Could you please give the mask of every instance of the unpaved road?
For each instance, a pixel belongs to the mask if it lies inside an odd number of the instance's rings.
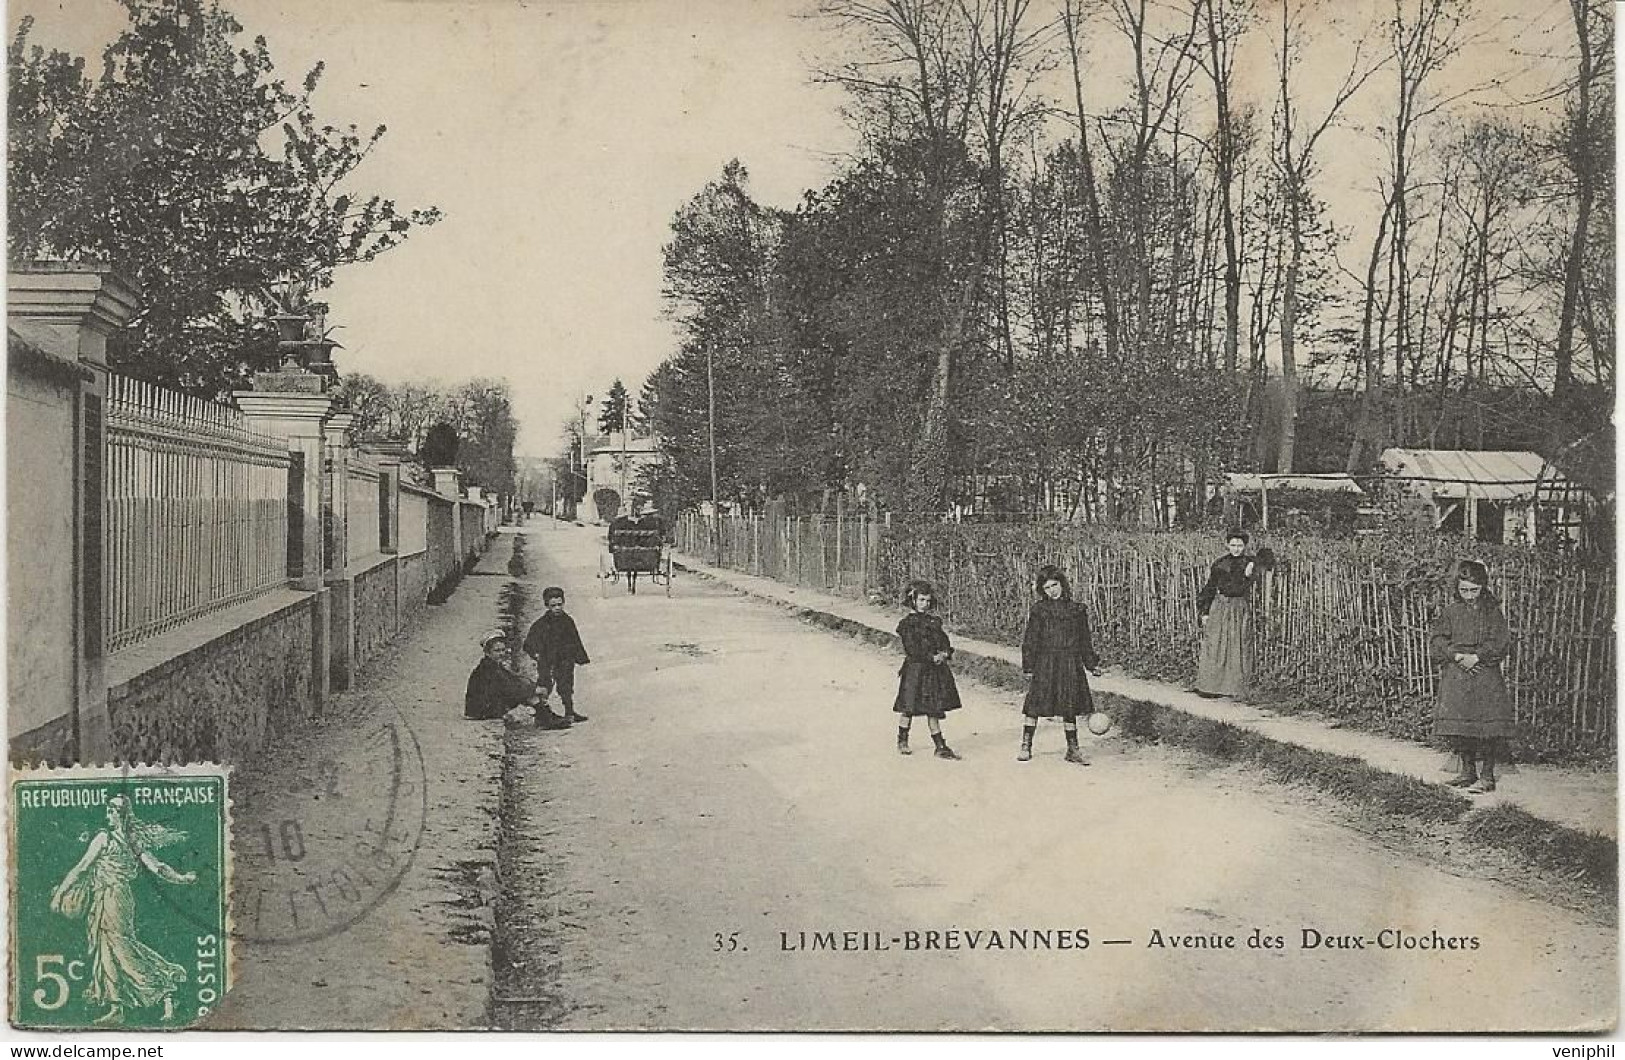
[[[579,672],[579,705],[593,720],[567,734],[520,732],[511,739],[495,1015],[507,1026],[562,1029],[1237,1030],[1580,1030],[1612,1025],[1618,997],[1614,928],[1487,879],[1465,877],[1374,842],[1289,790],[1175,751],[1085,737],[1091,768],[1064,765],[1059,728],[1041,727],[1035,760],[1019,765],[1016,695],[960,679],[967,706],[946,722],[961,763],[933,759],[921,724],[910,758],[893,751],[896,655],[807,627],[782,612],[680,574],[672,599],[654,591],[599,597],[593,577],[599,533],[537,521],[530,528],[531,580],[564,584],[594,663]],[[812,932],[871,932],[885,950],[813,951]],[[1380,941],[1438,934],[1476,949],[1382,949]],[[1303,948],[1305,930],[1365,940],[1362,948]],[[925,949],[926,933],[956,930],[960,950]],[[1281,947],[1250,948],[1254,928]]]

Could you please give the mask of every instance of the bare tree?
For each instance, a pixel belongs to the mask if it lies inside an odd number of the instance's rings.
[[[1235,191],[1241,146],[1232,98],[1236,50],[1254,15],[1251,0],[1195,0],[1195,11],[1201,19],[1207,54],[1196,58],[1212,84],[1216,114],[1215,136],[1212,147],[1224,248],[1224,367],[1233,374],[1238,369],[1241,289],[1241,252],[1238,245]]]
[[[1569,0],[1578,51],[1578,67],[1565,142],[1565,160],[1574,177],[1575,218],[1563,270],[1563,293],[1554,364],[1556,393],[1560,401],[1574,384],[1573,355],[1576,318],[1581,309],[1586,255],[1601,167],[1612,153],[1613,141],[1608,125],[1598,122],[1594,111],[1597,93],[1612,85],[1612,16],[1608,5],[1600,0]]]
[[[976,105],[987,165],[985,198],[989,206],[990,223],[984,230],[993,242],[996,328],[1006,371],[1014,367],[1008,268],[1007,168],[1005,151],[1012,137],[1043,114],[1042,102],[1033,95],[1034,82],[1050,67],[1047,44],[1054,31],[1054,21],[1035,26],[1031,14],[1032,0],[959,0],[974,58],[984,72]]]
[[[1297,357],[1296,352],[1299,317],[1299,291],[1306,240],[1306,200],[1315,166],[1315,151],[1322,136],[1335,125],[1344,107],[1387,60],[1367,60],[1364,37],[1356,41],[1350,66],[1331,103],[1319,118],[1304,122],[1295,105],[1290,75],[1300,59],[1301,21],[1307,10],[1292,0],[1279,0],[1280,15],[1276,54],[1279,89],[1277,99],[1276,142],[1273,159],[1282,184],[1288,232],[1279,321],[1282,370],[1282,409],[1277,445],[1277,471],[1290,474],[1295,460],[1298,399]]]
[[[1411,266],[1410,262],[1412,170],[1419,124],[1458,97],[1428,98],[1424,89],[1460,50],[1465,40],[1463,16],[1456,0],[1393,0],[1393,15],[1388,24],[1390,55],[1396,74],[1396,100],[1387,132],[1389,166],[1383,218],[1373,248],[1367,275],[1361,337],[1361,368],[1364,386],[1347,470],[1357,471],[1373,462],[1382,448],[1385,433],[1404,420],[1404,394],[1396,393],[1395,409],[1389,409],[1383,356],[1391,323],[1395,384],[1401,384],[1405,361],[1411,345]],[[1376,283],[1378,263],[1386,251],[1386,283],[1379,295]],[[1373,345],[1372,318],[1375,312],[1381,340]],[[1394,419],[1385,423],[1383,413],[1392,411]]]
[[[1089,122],[1083,89],[1081,52],[1084,18],[1081,0],[1064,0],[1062,18],[1073,81],[1080,158],[1079,179],[1085,210],[1085,226],[1091,275],[1095,283],[1102,305],[1104,343],[1108,359],[1115,364],[1121,360],[1120,345],[1121,338],[1116,290],[1109,271],[1101,210],[1089,133]]]

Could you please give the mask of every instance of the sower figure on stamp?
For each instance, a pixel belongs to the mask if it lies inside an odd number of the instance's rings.
[[[1460,757],[1460,771],[1446,783],[1466,789],[1470,795],[1495,791],[1497,759],[1504,759],[1504,742],[1512,735],[1514,719],[1511,699],[1500,665],[1510,651],[1510,633],[1501,608],[1487,588],[1488,574],[1484,564],[1464,560],[1458,568],[1454,597],[1435,620],[1430,643],[1433,660],[1441,666],[1433,734],[1448,741]]]
[[[465,717],[474,720],[496,720],[517,707],[528,704],[535,706],[538,727],[550,729],[569,728],[569,723],[553,714],[546,706],[545,697],[532,682],[508,670],[502,661],[505,634],[499,630],[491,630],[481,637],[481,645],[484,656],[469,677],[465,695]]]
[[[947,744],[941,730],[941,721],[947,711],[959,709],[961,703],[949,664],[953,650],[940,618],[930,613],[935,603],[934,589],[928,582],[914,581],[909,584],[905,601],[911,611],[899,624],[897,632],[903,643],[905,659],[899,673],[901,683],[892,709],[900,715],[896,749],[901,754],[909,754],[908,738],[913,716],[926,716],[936,757],[952,760],[961,758]]]
[[[574,620],[564,609],[565,595],[563,588],[554,586],[543,589],[544,612],[531,627],[524,641],[523,650],[535,659],[542,702],[545,706],[552,689],[556,687],[565,710],[564,719],[567,723],[584,722],[589,719],[574,709],[574,667],[590,663]]]
[[[179,872],[156,857],[151,850],[183,841],[187,834],[156,823],[143,822],[133,814],[129,800],[120,794],[107,800],[106,828],[96,833],[83,855],[51,894],[50,909],[72,918],[85,918],[90,971],[86,995],[92,1002],[109,1005],[108,1011],[96,1020],[99,1025],[123,1022],[126,1009],[163,1004],[166,1020],[173,1014],[173,995],[187,980],[187,970],[137,939],[137,912],[134,884],[143,869],[172,884],[191,884],[197,879],[194,872]]]
[[[1078,746],[1077,715],[1087,716],[1095,710],[1086,673],[1100,674],[1100,661],[1093,648],[1086,608],[1072,599],[1065,573],[1055,566],[1044,566],[1038,573],[1036,585],[1039,597],[1031,609],[1022,644],[1022,670],[1032,678],[1023,705],[1024,721],[1019,761],[1029,761],[1039,717],[1059,717],[1063,723],[1067,748],[1064,760],[1079,765],[1088,765]]]

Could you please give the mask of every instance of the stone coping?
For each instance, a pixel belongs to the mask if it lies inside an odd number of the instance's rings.
[[[446,503],[453,503],[451,499],[431,489],[403,480],[399,484],[400,491],[413,494],[421,497]]]
[[[105,664],[106,683],[110,693],[128,684],[157,678],[168,672],[189,654],[222,638],[247,633],[293,609],[306,605],[316,597],[314,593],[283,588],[270,591],[238,604],[200,616],[168,632],[155,636],[107,657]]]
[[[341,579],[355,579],[389,563],[397,561],[399,557],[397,553],[387,553],[375,550],[349,562],[342,572]]]

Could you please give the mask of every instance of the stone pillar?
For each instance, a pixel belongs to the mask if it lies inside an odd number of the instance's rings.
[[[434,480],[435,492],[452,500],[452,539],[455,562],[451,575],[455,577],[460,575],[465,555],[462,537],[461,500],[461,470],[456,467],[431,469]]]
[[[324,440],[327,452],[328,508],[325,581],[329,603],[329,670],[331,688],[341,691],[348,689],[353,679],[357,655],[356,604],[354,579],[348,568],[349,516],[348,474],[350,458],[350,430],[354,415],[347,411],[331,412],[324,426]]]
[[[255,373],[255,390],[234,392],[234,398],[253,430],[286,439],[294,464],[290,474],[289,578],[291,587],[313,594],[312,697],[317,714],[323,709],[330,688],[328,600],[325,581],[325,510],[329,499],[324,425],[334,402],[323,390],[324,378],[300,369]]]
[[[133,318],[140,296],[133,284],[98,263],[37,262],[13,267],[8,278],[8,325],[45,354],[61,360],[75,395],[73,440],[77,458],[71,471],[73,534],[71,562],[73,571],[72,617],[74,672],[71,681],[71,753],[78,763],[110,763],[117,757],[109,714],[105,669],[105,579],[104,502],[106,491],[105,403],[107,390],[106,344],[109,335]]]
[[[396,557],[391,562],[394,581],[392,629],[398,633],[402,627],[402,575],[399,553],[401,536],[400,521],[401,464],[408,454],[405,443],[392,441],[363,445],[363,450],[372,456],[380,471],[380,517],[384,530],[380,540],[380,552]]]

